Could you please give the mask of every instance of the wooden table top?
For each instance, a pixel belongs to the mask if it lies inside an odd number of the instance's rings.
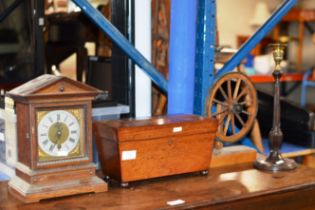
[[[210,205],[212,209],[256,209],[315,209],[315,200],[313,197],[315,190],[315,169],[307,168],[303,166],[294,171],[277,173],[267,173],[256,170],[249,166],[241,166],[229,171],[216,169],[211,170],[209,174],[205,176],[194,174],[175,176],[133,183],[132,187],[125,189],[115,186],[110,185],[109,191],[105,193],[81,195],[49,200],[34,204],[23,204],[8,194],[7,186],[7,182],[0,182],[0,210],[6,210],[24,209],[61,210],[110,209],[170,209],[174,208],[179,209],[185,209],[194,208],[207,209]],[[185,201],[185,203],[177,206],[169,206],[167,202],[179,199]]]

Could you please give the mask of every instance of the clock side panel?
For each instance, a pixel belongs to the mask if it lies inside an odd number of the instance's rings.
[[[29,106],[28,104],[18,103],[17,101],[16,105],[17,121],[17,127],[18,147],[18,161],[23,164],[27,166],[32,167],[31,160],[31,150],[32,144],[31,146],[30,131],[30,123]]]
[[[92,150],[92,137],[93,139],[92,134],[92,105],[91,101],[87,101],[89,102],[86,102],[87,110],[87,114],[86,118],[87,122],[87,128],[86,132],[87,136],[87,144],[89,161],[92,162],[92,155],[93,157]]]

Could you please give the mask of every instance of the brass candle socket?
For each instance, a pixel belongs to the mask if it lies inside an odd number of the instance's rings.
[[[274,43],[276,44],[272,44],[268,45],[273,49],[273,55],[276,66],[275,67],[275,71],[281,71],[281,65],[280,65],[284,58],[284,51],[286,47],[286,44],[280,43]]]
[[[268,157],[264,159],[258,158],[254,164],[257,169],[274,172],[278,171],[282,171],[295,169],[297,165],[294,160],[283,158],[280,149],[282,143],[283,135],[280,126],[280,79],[282,75],[280,63],[281,64],[282,60],[283,62],[285,45],[283,44],[278,43],[270,45],[272,46],[274,59],[276,66],[274,71],[273,76],[275,80],[274,101],[273,112],[273,126],[269,134],[270,144],[270,153]]]

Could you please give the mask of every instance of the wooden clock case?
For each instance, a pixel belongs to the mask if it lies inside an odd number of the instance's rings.
[[[17,118],[18,144],[18,162],[16,166],[16,176],[11,179],[9,183],[9,192],[26,203],[35,202],[44,199],[71,195],[92,192],[102,192],[107,191],[107,184],[95,175],[95,166],[92,162],[92,133],[91,110],[91,102],[96,95],[99,94],[99,90],[89,86],[62,76],[55,76],[45,74],[18,87],[7,93],[8,96],[15,100]],[[54,160],[43,163],[39,161],[39,157],[37,137],[37,129],[36,112],[41,109],[52,110],[68,109],[70,108],[79,108],[84,109],[85,117],[84,127],[85,131],[84,146],[84,155],[78,158],[67,158]]]

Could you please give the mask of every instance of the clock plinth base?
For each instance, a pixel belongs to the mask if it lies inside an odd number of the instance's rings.
[[[9,192],[15,197],[25,203],[32,203],[39,202],[40,200],[73,195],[79,194],[90,193],[107,192],[107,184],[101,179],[96,176],[92,176],[91,178],[82,180],[66,181],[57,183],[32,185],[17,177],[12,178],[9,184]]]
[[[9,183],[9,190],[11,194],[20,200],[26,203],[31,203],[46,199],[86,193],[95,193],[107,191],[107,183],[95,175],[95,164],[87,164],[75,166],[69,166],[61,168],[55,168],[39,169],[33,170],[26,166],[18,162],[16,165],[16,176],[11,179]]]

